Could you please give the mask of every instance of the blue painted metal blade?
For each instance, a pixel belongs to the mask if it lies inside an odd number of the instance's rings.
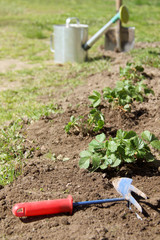
[[[128,200],[127,197],[130,192],[130,187],[133,180],[129,178],[122,178],[117,182],[117,184],[118,182],[117,187],[115,187],[118,192],[125,198]]]
[[[109,199],[95,200],[81,202],[77,202],[73,203],[73,207],[75,207],[83,205],[99,204],[100,204],[108,202],[112,202],[123,201],[127,200],[124,198],[111,198],[113,199]]]
[[[137,188],[132,185],[131,186],[132,180],[133,179],[127,178],[120,178],[113,180],[113,182],[112,182],[114,186],[117,191],[118,192],[128,201],[134,205],[140,212],[142,212],[142,208],[138,202],[136,200],[131,194],[131,192],[134,192],[140,196],[146,199],[147,199],[147,196],[141,191]]]
[[[129,198],[129,202],[132,203],[142,214],[142,208],[138,202],[137,202],[135,198],[134,199],[132,195],[130,195]]]

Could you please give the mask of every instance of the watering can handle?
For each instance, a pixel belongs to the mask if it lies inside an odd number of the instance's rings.
[[[80,22],[78,18],[74,17],[69,17],[71,18],[67,18],[66,21],[66,27],[68,28],[71,21],[71,20],[75,19],[76,20],[78,25],[80,24]]]
[[[55,51],[52,46],[53,46],[53,39],[54,33],[52,33],[50,37],[50,48],[51,52],[53,52],[54,54]]]

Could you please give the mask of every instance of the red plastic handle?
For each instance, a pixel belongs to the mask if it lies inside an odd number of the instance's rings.
[[[12,209],[12,213],[16,216],[18,217],[31,216],[45,215],[52,214],[56,214],[61,213],[68,212],[71,214],[72,214],[73,208],[73,199],[71,195],[70,195],[65,199],[50,200],[31,202],[27,202],[15,204]]]

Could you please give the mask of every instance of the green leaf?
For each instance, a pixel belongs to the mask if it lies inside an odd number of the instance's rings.
[[[93,130],[96,132],[97,131],[98,131],[103,128],[104,124],[104,121],[102,120],[98,120],[97,124],[94,125],[96,125]]]
[[[138,150],[136,155],[137,159],[141,159],[145,158],[146,154],[147,154],[147,150],[144,148],[140,150]]]
[[[132,110],[131,109],[131,108],[130,104],[126,104],[125,106],[124,104],[124,109],[128,111]]]
[[[149,142],[151,142],[152,138],[152,134],[147,130],[143,132],[142,133],[141,135],[142,139],[143,139]]]
[[[143,132],[142,133],[141,135],[142,139],[143,139],[149,142],[153,141],[154,140],[158,140],[155,136],[154,134],[150,133],[151,132],[147,130]]]
[[[80,158],[79,163],[79,167],[82,168],[87,169],[89,167],[90,163],[90,159],[86,158]]]
[[[156,159],[155,158],[151,152],[147,153],[145,157],[147,162],[152,162]]]
[[[88,97],[88,98],[91,102],[94,108],[95,107],[96,107],[100,105],[101,101],[101,94],[99,92],[95,91],[93,91],[93,94]]]
[[[133,156],[134,155],[136,151],[135,150],[131,144],[127,144],[127,146],[125,148],[125,155],[128,156]]]
[[[100,166],[101,169],[105,169],[109,166],[107,165],[110,165],[112,164],[112,160],[106,156],[105,155],[102,159],[102,162],[104,159],[104,161]]]
[[[124,162],[131,163],[136,161],[137,160],[133,157],[129,157],[131,158],[126,157],[125,159],[124,157]]]
[[[152,89],[148,88],[144,88],[144,92],[146,95],[149,94],[155,95],[154,91]]]
[[[116,88],[117,90],[121,90],[124,86],[124,82],[122,81],[117,81],[116,84]]]
[[[124,138],[126,139],[130,139],[136,136],[137,135],[136,132],[132,131],[129,131],[128,133],[127,131]]]
[[[109,165],[113,164],[112,163],[112,159],[108,158],[106,155],[101,159],[103,163],[100,165],[101,170],[102,169],[106,169],[108,166]]]
[[[81,157],[79,161],[79,167],[82,168],[87,169],[88,168],[90,164],[90,160],[92,153],[86,150],[87,151],[83,151],[80,153],[80,157]]]
[[[116,167],[120,165],[121,163],[121,159],[117,158],[115,160],[111,165],[111,167]]]
[[[125,136],[126,132],[120,129],[119,129],[116,134],[116,138],[121,139],[123,139]]]
[[[92,155],[90,151],[86,150],[84,152],[83,150],[80,154],[80,157],[83,158],[87,157],[91,157],[91,155]]]
[[[155,140],[151,142],[151,146],[156,149],[159,150],[160,150],[160,141],[159,140]]]
[[[95,154],[94,156],[93,154],[92,161],[93,169],[97,169],[100,165],[101,161],[101,157],[97,154]]]
[[[106,137],[104,133],[100,134],[96,136],[96,140],[101,143],[105,141]]]
[[[134,143],[136,147],[138,150],[143,148],[144,147],[144,143],[142,139],[141,140],[138,136],[134,138]]]
[[[111,163],[111,165],[110,163],[111,167],[116,167],[121,164],[121,159],[115,154],[111,154],[109,156],[108,154],[108,159]]]
[[[100,164],[100,168],[103,170],[107,168],[109,166],[105,164],[105,161],[101,166]]]
[[[89,147],[91,147],[91,149],[95,149],[95,150],[104,148],[104,143],[103,142],[101,143],[94,139],[89,143]]]
[[[114,141],[110,141],[108,144],[108,150],[112,151],[110,152],[115,152],[117,149],[119,145],[119,143],[117,143]]]

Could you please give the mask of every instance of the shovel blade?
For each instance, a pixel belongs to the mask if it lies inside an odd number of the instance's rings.
[[[121,49],[123,52],[127,52],[134,48],[135,36],[135,28],[133,27],[121,27]],[[104,49],[107,50],[116,51],[117,46],[116,35],[117,33],[116,28],[111,28],[106,32],[105,37]]]

